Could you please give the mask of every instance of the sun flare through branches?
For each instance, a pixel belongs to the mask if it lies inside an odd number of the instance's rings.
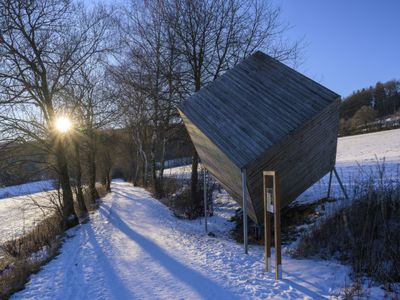
[[[72,126],[72,122],[71,121],[68,117],[62,116],[61,117],[57,117],[55,121],[55,128],[58,132],[62,133],[66,133],[71,130]]]

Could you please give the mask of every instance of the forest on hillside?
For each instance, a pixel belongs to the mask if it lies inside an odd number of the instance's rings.
[[[391,80],[384,83],[377,82],[375,86],[358,90],[343,100],[340,106],[340,125],[339,132],[342,136],[386,129],[396,128],[400,126],[399,122],[400,96],[400,80]]]

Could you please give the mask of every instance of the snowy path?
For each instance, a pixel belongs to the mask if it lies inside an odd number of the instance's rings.
[[[44,267],[42,271],[32,277],[25,290],[14,295],[13,299],[204,299],[264,299],[272,297],[288,299],[297,299],[307,297],[316,299],[329,297],[344,286],[349,268],[331,262],[304,260],[296,260],[283,256],[284,273],[284,280],[277,282],[273,279],[273,273],[267,274],[263,271],[263,247],[250,245],[249,256],[244,255],[242,246],[231,240],[226,238],[226,233],[216,230],[217,223],[225,222],[225,228],[229,228],[223,210],[210,219],[212,229],[218,235],[215,239],[202,234],[203,227],[198,220],[194,221],[179,220],[171,216],[170,211],[141,188],[134,188],[129,183],[113,182],[113,192],[105,198],[98,212],[93,215],[90,223],[82,225],[70,232],[73,236],[66,241],[59,256]]]

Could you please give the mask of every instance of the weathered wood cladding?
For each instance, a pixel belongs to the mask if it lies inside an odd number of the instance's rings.
[[[336,155],[338,124],[338,114],[339,100],[337,100],[318,115],[270,149],[258,159],[251,163],[247,169],[249,190],[253,205],[257,218],[256,222],[262,222],[263,214],[263,193],[262,172],[265,170],[272,170],[277,171],[280,176],[280,191],[281,206],[284,207],[297,198],[304,191],[332,169],[335,163]]]
[[[223,75],[218,79],[190,97],[181,107],[181,111],[194,123],[240,168],[255,159],[278,141],[316,115],[334,100],[338,95],[262,53],[257,52]]]
[[[249,216],[257,223],[262,221],[263,212],[262,189],[262,170],[277,171],[280,177],[282,207],[286,206],[305,190],[333,168],[335,161],[337,140],[339,96],[335,93],[261,52],[257,52],[227,72],[218,79],[190,97],[187,101],[180,106],[180,113],[203,164],[241,206],[241,169],[245,168],[247,172],[247,188],[249,195]]]
[[[182,118],[198,154],[201,157],[202,163],[211,175],[218,180],[223,187],[236,201],[242,207],[242,201],[241,170],[228,159],[226,155],[201,132],[180,110],[178,110]],[[256,219],[256,214],[253,208],[249,191],[247,188],[248,212],[249,216],[253,219]]]

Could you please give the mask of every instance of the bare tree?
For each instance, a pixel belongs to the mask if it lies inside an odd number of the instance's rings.
[[[111,125],[115,122],[118,115],[118,111],[114,99],[112,90],[109,87],[105,73],[104,63],[100,58],[90,60],[77,71],[69,86],[64,89],[64,98],[66,101],[66,106],[70,105],[76,124],[75,149],[81,152],[85,155],[84,164],[86,172],[89,195],[89,203],[92,207],[98,197],[96,186],[96,157],[99,131]]]
[[[287,43],[283,38],[287,27],[280,23],[280,10],[272,5],[271,1],[209,0],[172,0],[159,2],[162,7],[162,14],[167,26],[172,30],[177,39],[176,50],[184,66],[182,84],[186,91],[185,97],[197,91],[203,86],[214,80],[227,70],[258,49],[262,49],[272,56],[281,61],[293,61],[297,59],[299,43]],[[193,148],[191,184],[191,195],[193,201],[199,198],[197,190],[198,184],[198,166],[199,158],[195,149]]]
[[[22,138],[37,142],[45,148],[54,156],[63,196],[63,212],[66,225],[75,223],[76,218],[73,208],[73,198],[65,149],[62,140],[54,129],[56,117],[64,109],[60,105],[59,94],[70,82],[75,73],[90,57],[102,50],[101,45],[102,18],[87,19],[86,23],[79,22],[78,13],[84,8],[74,6],[70,1],[58,0],[42,0],[32,1],[18,0],[12,1],[0,0],[0,86],[2,114],[1,118],[3,129],[7,129],[7,138],[18,140]]]
[[[131,63],[129,59],[124,60],[117,66],[109,67],[109,72],[113,82],[117,88],[115,99],[118,99],[118,103],[121,113],[120,117],[121,126],[126,128],[127,141],[126,145],[131,167],[131,179],[135,186],[140,183],[145,187],[147,183],[148,165],[148,137],[149,135],[148,130],[150,122],[147,97],[136,85],[141,84],[141,77],[140,69],[138,69]]]
[[[101,182],[105,187],[107,192],[111,192],[111,173],[116,157],[119,156],[121,151],[116,149],[118,147],[114,147],[120,142],[120,137],[112,130],[103,130],[99,137],[99,149],[98,153],[99,161],[99,171]]]
[[[294,62],[298,57],[299,43],[288,43],[283,39],[287,26],[280,22],[280,10],[267,1],[213,0],[160,0],[156,1],[134,2],[121,21],[120,29],[123,33],[122,44],[125,51],[113,72],[120,87],[124,86],[122,102],[135,108],[130,110],[124,109],[131,116],[132,137],[144,136],[147,140],[136,138],[137,157],[141,157],[145,174],[149,162],[154,189],[157,195],[162,197],[162,184],[165,150],[168,143],[168,131],[172,124],[176,124],[179,119],[175,112],[178,103],[217,78],[227,70],[258,49],[262,49],[278,60]],[[193,147],[191,187],[191,198],[195,202],[201,198],[198,192],[198,167],[199,159],[197,153]],[[142,126],[138,126],[139,119]],[[141,134],[137,134],[140,127]]]
[[[167,133],[171,124],[171,118],[176,117],[177,89],[177,69],[180,67],[175,45],[176,40],[172,31],[166,27],[157,3],[147,3],[143,6],[138,4],[126,12],[127,18],[120,28],[125,33],[122,43],[127,50],[119,66],[112,71],[116,80],[120,86],[124,86],[122,106],[128,114],[129,126],[133,140],[136,146],[137,156],[142,158],[143,165],[144,183],[146,186],[147,170],[149,164],[153,189],[158,197],[163,196],[163,185],[162,181],[166,146],[168,141]],[[129,106],[133,109],[125,109]],[[138,169],[136,164],[136,175]]]

